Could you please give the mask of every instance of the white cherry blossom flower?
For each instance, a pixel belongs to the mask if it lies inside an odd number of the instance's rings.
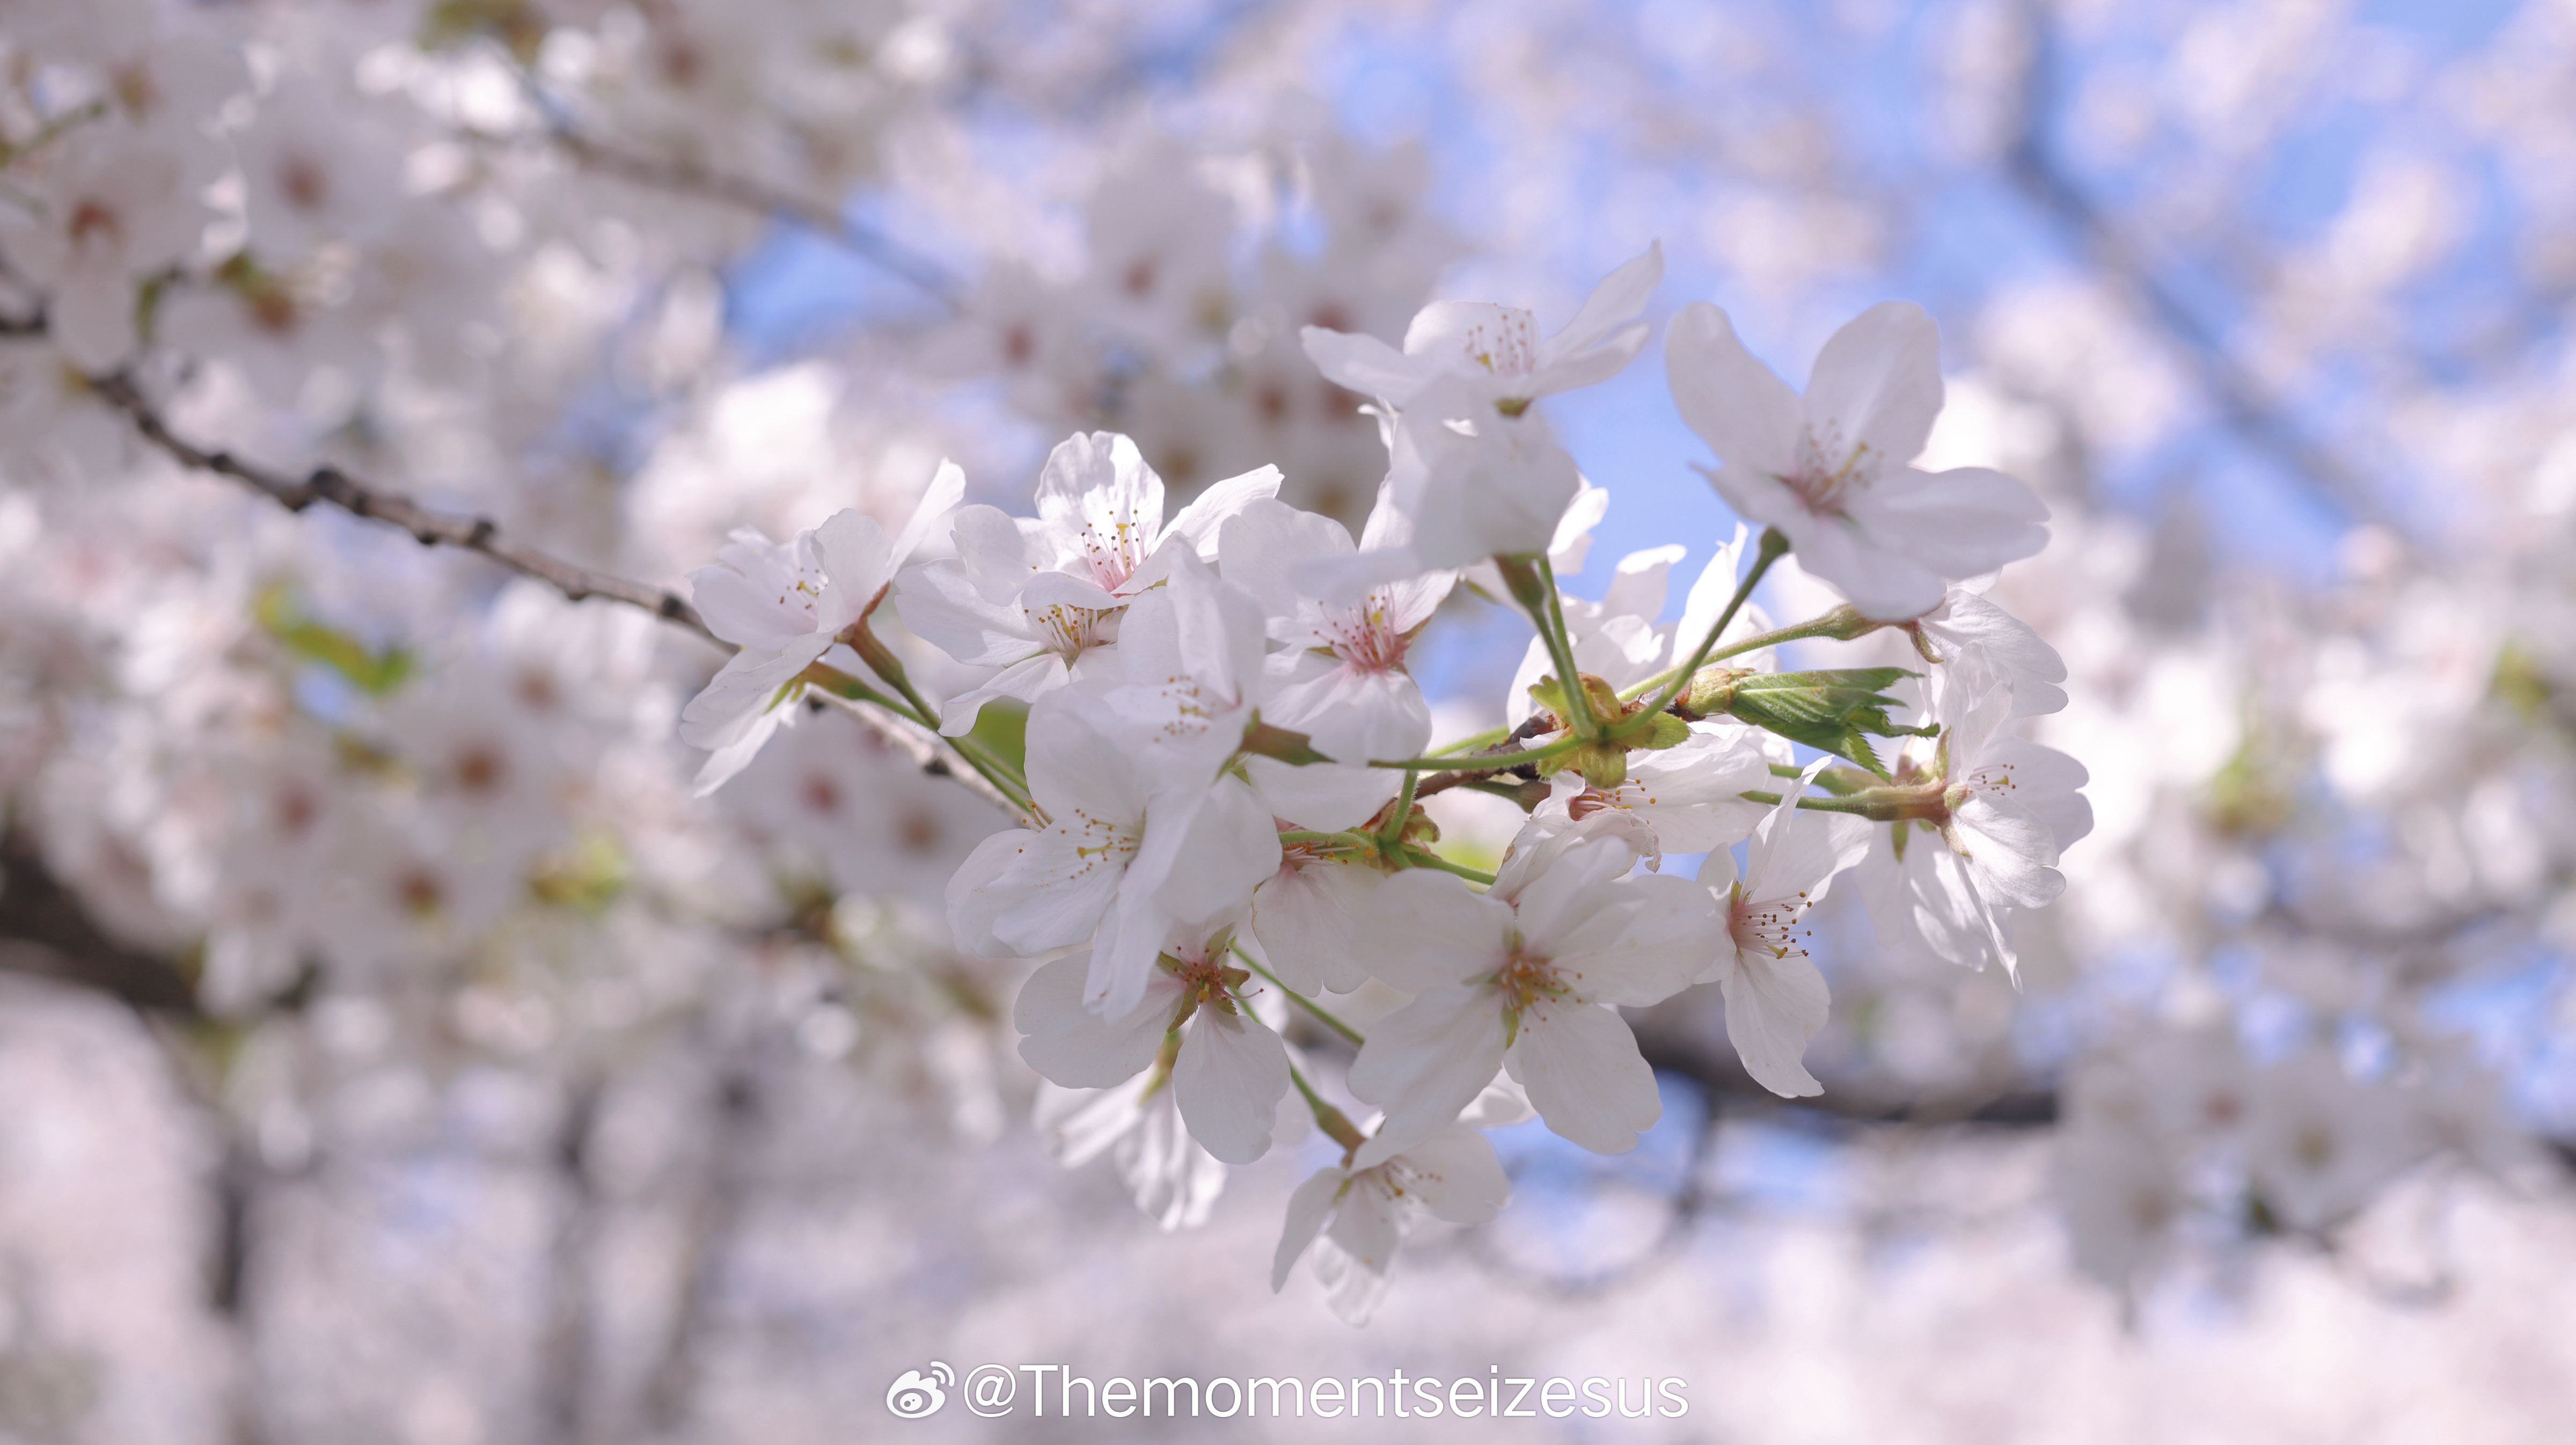
[[[1910,741],[1894,772],[1899,786],[1940,784],[1940,797],[1924,818],[1896,821],[1875,837],[1856,884],[1885,943],[1916,946],[1967,968],[1998,962],[2017,977],[2017,958],[2002,924],[2002,908],[2046,906],[2064,889],[2058,854],[2092,829],[2091,806],[2078,791],[2088,778],[2084,767],[2066,754],[2001,731],[2013,714],[2014,690],[1981,648],[1968,647],[1934,675],[1932,718],[1943,730],[1935,746]]]
[[[2068,699],[2062,685],[2068,674],[2060,654],[2025,623],[1975,591],[1953,584],[1947,588],[1940,604],[1901,625],[1916,637],[1917,647],[1934,663],[1949,661],[1965,648],[1978,647],[2004,673],[2013,694],[2012,716],[2045,715],[2065,709]]]
[[[1115,1087],[1152,1068],[1167,1078],[1189,1133],[1215,1157],[1227,1163],[1250,1163],[1267,1152],[1280,1101],[1290,1086],[1287,1050],[1280,1038],[1235,993],[1251,976],[1228,957],[1233,931],[1229,926],[1210,936],[1194,928],[1177,933],[1134,1008],[1111,1020],[1084,1006],[1083,993],[1090,961],[1079,953],[1044,965],[1024,984],[1014,1008],[1014,1022],[1024,1035],[1019,1053],[1038,1073],[1066,1087]]]
[[[782,546],[749,529],[737,531],[714,565],[691,573],[694,602],[712,633],[742,648],[681,713],[682,740],[712,752],[695,785],[702,797],[740,771],[777,727],[793,722],[796,710],[788,705],[797,678],[838,644],[881,602],[897,570],[963,493],[963,472],[951,462],[942,464],[900,537],[890,542],[874,518],[847,508]]]
[[[1808,784],[1832,759],[1819,759],[1781,791],[1781,799],[1755,831],[1744,876],[1737,878],[1732,853],[1721,849],[1708,854],[1699,878],[1716,900],[1726,927],[1715,959],[1700,981],[1718,981],[1724,998],[1728,1034],[1748,1072],[1765,1087],[1788,1098],[1824,1092],[1802,1063],[1803,1051],[1828,1021],[1829,996],[1825,980],[1804,946],[1806,915],[1826,894],[1834,877],[1866,854],[1872,830],[1866,820],[1850,815],[1798,811],[1796,805]]]
[[[1499,1081],[1453,1125],[1373,1165],[1356,1168],[1346,1162],[1317,1171],[1292,1193],[1271,1271],[1274,1294],[1283,1287],[1295,1262],[1312,1248],[1316,1274],[1336,1315],[1354,1327],[1365,1324],[1386,1290],[1394,1259],[1407,1235],[1423,1213],[1456,1224],[1479,1224],[1494,1218],[1509,1197],[1509,1184],[1492,1147],[1479,1130],[1519,1122],[1529,1117],[1529,1106],[1515,1089]]]
[[[1623,1152],[1661,1115],[1653,1077],[1614,1007],[1650,1005],[1682,989],[1700,968],[1712,912],[1707,893],[1682,879],[1627,876],[1638,855],[1621,837],[1584,837],[1534,866],[1500,875],[1492,893],[1476,894],[1454,875],[1420,869],[1399,873],[1380,885],[1360,940],[1362,962],[1386,984],[1416,993],[1415,1000],[1373,1025],[1348,1078],[1353,1093],[1388,1110],[1386,1124],[1353,1161],[1364,1168],[1448,1126],[1502,1066],[1507,1068],[1553,1131],[1599,1153]]]
[[[106,372],[128,357],[137,343],[137,295],[145,278],[179,260],[196,242],[211,214],[199,200],[185,137],[170,127],[143,128],[107,121],[77,127],[11,162],[12,202],[0,206],[0,247],[12,269],[46,296],[47,333],[66,357],[86,372]]]
[[[1276,467],[1265,467],[1212,485],[1166,524],[1164,486],[1128,437],[1107,432],[1071,436],[1052,451],[1039,477],[1037,519],[1015,519],[990,506],[965,507],[956,514],[956,559],[930,563],[905,575],[895,606],[911,630],[962,663],[1001,669],[980,686],[946,701],[940,730],[953,737],[969,730],[985,702],[1004,697],[1030,702],[1068,683],[1090,652],[1117,641],[1120,614],[1128,604],[1166,576],[1177,550],[1214,561],[1220,524],[1252,500],[1274,496],[1281,481]]]
[[[1308,327],[1301,334],[1308,354],[1331,381],[1379,398],[1391,419],[1387,498],[1409,524],[1407,533],[1330,570],[1329,599],[1353,598],[1374,584],[1472,564],[1490,556],[1547,553],[1583,484],[1575,466],[1530,407],[1540,396],[1605,380],[1622,369],[1642,345],[1650,327],[1637,317],[1662,275],[1659,244],[1611,273],[1564,330],[1541,344],[1529,311],[1487,303],[1438,302],[1415,316],[1402,353],[1373,338]]]
[[[2422,1159],[2430,1149],[2419,1118],[2402,1093],[2385,1082],[2354,1080],[2331,1050],[2313,1045],[2255,1074],[2245,1132],[2247,1167],[2264,1201],[2287,1225],[2304,1230],[2324,1229],[2356,1213],[2387,1182]]]
[[[1842,590],[1865,616],[1893,620],[1917,616],[1941,604],[1944,580],[1974,577],[2041,550],[2046,509],[2024,483],[1981,467],[1926,474],[1907,464],[1922,451],[1943,400],[1936,326],[1919,306],[1891,301],[1874,307],[1836,333],[1820,352],[1803,399],[1745,349],[1722,310],[1694,302],[1675,319],[1667,339],[1667,363],[1675,404],[1722,461],[1709,475],[1723,498],[1746,520],[1785,532],[1805,570]]]
[[[1399,409],[1412,409],[1436,383],[1453,379],[1469,383],[1452,400],[1474,403],[1437,411],[1443,417],[1469,417],[1493,407],[1515,417],[1539,397],[1604,381],[1625,367],[1643,345],[1650,328],[1639,316],[1662,277],[1663,264],[1658,243],[1606,276],[1566,328],[1541,342],[1533,312],[1495,303],[1444,301],[1425,306],[1411,321],[1401,353],[1376,338],[1307,326],[1300,333],[1307,354],[1328,379]]]
[[[1159,788],[1142,753],[1104,730],[1084,694],[1066,690],[1042,699],[1030,712],[1026,761],[1030,793],[1044,820],[1034,827],[1004,830],[981,843],[952,877],[947,892],[948,915],[958,947],[983,957],[1024,956],[1091,943],[1086,1000],[1106,1017],[1125,1017],[1142,997],[1158,953],[1175,924],[1201,922],[1239,907],[1278,866],[1280,843],[1270,815],[1247,784],[1229,774],[1188,789]]]
[[[1167,1232],[1202,1226],[1226,1182],[1227,1168],[1189,1134],[1171,1090],[1160,1081],[1139,1079],[1107,1089],[1067,1089],[1045,1081],[1039,1085],[1033,1117],[1044,1149],[1067,1168],[1078,1168],[1107,1153],[1138,1208]]]
[[[1356,548],[1341,523],[1272,501],[1257,501],[1226,522],[1220,533],[1220,557],[1227,580],[1247,588],[1267,614],[1268,635],[1287,647],[1267,657],[1262,721],[1307,735],[1317,751],[1344,764],[1418,756],[1431,740],[1430,708],[1404,665],[1413,636],[1429,619],[1455,580],[1446,570],[1382,583],[1351,604],[1332,603],[1302,590],[1295,579],[1313,562],[1346,559],[1395,535],[1403,525],[1401,515],[1381,500]],[[1272,759],[1255,759],[1252,774],[1282,815],[1310,828],[1337,829],[1363,820],[1395,793],[1393,774],[1356,768],[1290,767]]]

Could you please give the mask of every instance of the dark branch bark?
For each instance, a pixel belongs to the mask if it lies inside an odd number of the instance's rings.
[[[291,511],[301,512],[318,502],[405,530],[424,546],[449,546],[478,553],[513,571],[547,583],[575,602],[596,596],[638,607],[685,628],[722,648],[731,646],[715,636],[687,600],[675,593],[582,567],[507,537],[493,519],[479,515],[461,515],[428,509],[402,493],[371,487],[330,466],[318,467],[302,480],[242,461],[228,452],[206,450],[176,435],[130,374],[123,371],[89,380],[93,390],[108,404],[124,414],[142,437],[183,465],[231,478],[267,495]]]
[[[12,828],[0,841],[0,959],[0,970],[53,979],[107,995],[144,1014],[193,1019],[204,1014],[191,979],[169,960],[119,942],[101,930],[74,894],[55,877],[30,839]]]

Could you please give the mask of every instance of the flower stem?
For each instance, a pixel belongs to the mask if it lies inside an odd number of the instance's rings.
[[[939,718],[911,682],[901,660],[870,630],[864,617],[841,635],[874,673],[901,694],[901,704],[877,694],[865,698],[937,734]],[[1039,814],[1024,777],[972,736],[941,739],[1011,802],[1033,816]],[[832,669],[839,676],[858,686],[856,679]]]
[[[1495,875],[1476,870],[1451,861],[1417,845],[1402,845],[1399,850],[1404,856],[1405,861],[1414,866],[1428,867],[1454,874],[1475,883],[1490,886],[1495,880]]]
[[[1283,830],[1278,835],[1282,846],[1304,845],[1330,851],[1349,851],[1368,852],[1373,850],[1374,844],[1370,838],[1355,831],[1330,832],[1303,830]]]
[[[1319,1129],[1343,1148],[1346,1163],[1366,1141],[1366,1136],[1337,1108],[1323,1100],[1292,1063],[1289,1068],[1292,1081],[1307,1104]]]
[[[1573,658],[1571,641],[1564,619],[1561,596],[1552,576],[1552,568],[1542,553],[1517,556],[1498,556],[1494,559],[1511,595],[1529,616],[1544,641],[1568,709],[1571,734],[1588,742],[1598,738],[1601,725],[1592,712]]]
[[[1392,760],[1371,760],[1372,767],[1418,771],[1488,772],[1505,770],[1568,752],[1584,744],[1581,736],[1570,735],[1533,748],[1473,757],[1433,756]]]
[[[1916,787],[1881,788],[1841,797],[1800,796],[1796,807],[1803,810],[1850,814],[1876,821],[1901,821],[1911,819],[1932,819],[1944,816],[1939,790]],[[1779,793],[1749,789],[1739,795],[1748,801],[1775,806],[1782,800]]]
[[[1717,642],[1772,565],[1791,550],[1788,537],[1776,528],[1766,528],[1760,540],[1756,558],[1717,620],[1687,661],[1676,667],[1650,705],[1639,710],[1635,716],[1650,718],[1662,713],[1689,685],[1691,676],[1707,661]]]
[[[1809,621],[1745,638],[1710,650],[1699,662],[1704,665],[1792,641],[1819,638],[1852,640],[1887,625],[1862,618],[1847,603]],[[1672,668],[1661,671],[1617,693],[1623,701],[1632,701],[1669,683],[1675,676],[1689,676],[1681,668]]]
[[[1403,772],[1399,793],[1387,813],[1386,820],[1377,836],[1382,850],[1398,843],[1401,839],[1414,804],[1419,773],[1409,769]]]
[[[1289,988],[1238,944],[1232,949],[1249,968],[1291,1000],[1356,1047],[1365,1045],[1366,1037],[1312,999]]]

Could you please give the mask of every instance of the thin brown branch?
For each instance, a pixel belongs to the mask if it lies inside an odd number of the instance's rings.
[[[408,531],[423,546],[447,546],[475,552],[515,572],[543,581],[574,602],[597,596],[635,606],[689,630],[722,648],[732,646],[714,635],[688,601],[675,592],[582,567],[508,537],[491,517],[433,511],[404,494],[369,486],[326,464],[299,479],[243,461],[226,451],[208,451],[177,435],[127,371],[88,379],[97,396],[125,415],[144,439],[185,466],[235,479],[272,498],[290,511],[301,512],[318,502]]]

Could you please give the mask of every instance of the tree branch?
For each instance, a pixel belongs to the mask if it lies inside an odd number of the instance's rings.
[[[208,451],[176,435],[127,370],[87,379],[98,397],[125,415],[144,439],[185,466],[229,477],[271,497],[290,511],[301,512],[318,502],[404,529],[424,546],[449,546],[478,553],[512,571],[546,582],[574,602],[597,596],[635,606],[689,630],[720,647],[732,647],[713,634],[689,602],[677,593],[585,568],[509,538],[490,517],[441,512],[424,507],[405,494],[367,486],[333,466],[321,465],[301,480],[245,462],[224,451]]]

